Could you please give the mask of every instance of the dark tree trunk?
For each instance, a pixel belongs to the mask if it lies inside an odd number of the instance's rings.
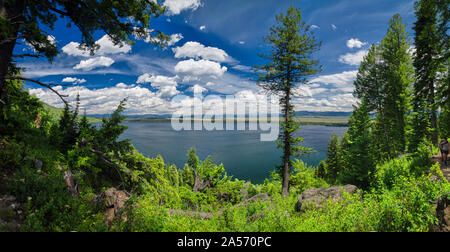
[[[434,81],[431,81],[430,89],[429,102],[429,103],[431,107],[431,127],[433,130],[431,131],[431,135],[432,143],[436,148],[439,144],[439,136],[438,131],[437,114],[436,107],[435,94]]]
[[[19,29],[18,24],[13,24],[9,33],[1,34],[0,32],[0,99],[4,102],[6,98],[5,96],[6,92],[5,81],[5,77],[7,76],[13,53],[14,48],[16,43],[16,39],[18,35]],[[21,11],[23,8],[23,1],[17,1],[10,4],[6,4],[5,1],[0,1],[0,17],[7,20],[15,19],[19,19]],[[2,105],[4,104],[0,102]]]
[[[290,117],[290,88],[288,88],[286,92],[285,101],[285,105],[284,103],[285,108],[284,113],[285,120],[284,135],[283,166],[282,196],[288,197],[289,195],[290,169],[290,161],[291,149],[290,142],[291,134],[289,131],[287,126],[288,126],[291,118]]]

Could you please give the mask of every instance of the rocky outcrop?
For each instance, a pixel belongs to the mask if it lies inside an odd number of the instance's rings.
[[[103,203],[103,207],[105,208],[105,218],[109,224],[113,221],[115,217],[121,217],[124,208],[126,203],[130,198],[130,195],[126,192],[117,190],[116,188],[110,188],[101,194],[97,196],[94,200],[98,203]]]
[[[347,185],[345,186],[335,186],[327,188],[321,188],[309,189],[305,191],[300,195],[298,197],[298,201],[296,207],[296,211],[299,212],[305,211],[306,209],[313,208],[322,208],[325,202],[331,199],[332,202],[337,202],[343,200],[343,193],[344,191],[350,194],[358,193],[358,188],[353,185]]]
[[[0,232],[16,232],[20,231],[20,225],[23,220],[22,212],[20,209],[15,197],[10,195],[0,195]]]
[[[181,210],[177,210],[169,209],[168,211],[170,216],[177,215],[181,215],[187,217],[195,218],[203,220],[207,220],[211,219],[214,215],[213,213],[204,212],[200,212]]]
[[[252,202],[259,201],[266,201],[270,200],[270,199],[269,195],[265,193],[260,193],[262,194],[258,194],[238,204],[239,205],[247,205]]]
[[[448,194],[439,198],[436,205],[436,216],[438,220],[438,224],[437,225],[433,225],[430,230],[434,232],[450,232],[450,193],[446,193]]]

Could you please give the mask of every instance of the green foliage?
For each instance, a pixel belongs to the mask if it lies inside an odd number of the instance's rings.
[[[323,179],[326,179],[328,175],[328,171],[326,162],[325,161],[321,161],[319,164],[319,165],[316,172],[316,176]]]
[[[316,171],[315,167],[308,167],[302,160],[295,159],[293,162],[293,168],[294,168],[290,183],[291,183],[291,190],[294,194],[298,194],[308,189],[313,188],[325,188],[329,186],[325,181],[325,180],[320,178],[315,175]]]
[[[339,137],[335,134],[331,137],[327,150],[327,156],[326,161],[325,159],[327,169],[327,173],[326,177],[329,182],[332,183],[336,182],[339,173],[342,168],[342,158],[341,149],[339,141]]]
[[[289,194],[289,179],[291,168],[291,157],[298,157],[310,151],[310,149],[297,145],[304,140],[300,137],[293,137],[295,131],[299,129],[299,123],[294,120],[294,108],[291,104],[291,100],[293,95],[293,89],[300,84],[306,84],[308,76],[313,75],[320,71],[320,67],[318,67],[318,61],[313,59],[313,53],[319,50],[321,43],[317,42],[310,29],[302,19],[300,9],[291,6],[287,11],[286,15],[282,14],[276,16],[276,25],[271,27],[269,36],[264,38],[265,41],[272,49],[269,55],[259,55],[269,62],[265,65],[255,66],[258,85],[270,93],[280,95],[280,102],[284,119],[282,123],[278,142],[278,148],[283,149],[282,165],[278,168],[282,171],[283,177],[282,192],[285,196]]]
[[[410,132],[410,115],[411,108],[410,93],[410,89],[413,79],[413,71],[412,62],[409,50],[411,45],[409,41],[409,35],[405,28],[400,15],[395,14],[389,23],[389,28],[387,34],[378,46],[373,45],[362,62],[355,81],[355,97],[365,100],[368,112],[376,111],[375,123],[373,127],[374,142],[376,147],[377,160],[384,160],[394,158],[405,152],[408,142],[408,132]]]
[[[364,98],[359,108],[356,107],[350,118],[349,123],[348,137],[345,148],[345,156],[343,157],[345,166],[340,169],[339,180],[341,184],[351,184],[363,189],[367,189],[370,184],[372,174],[375,168],[374,150],[373,141],[373,136],[371,130],[372,123],[369,114],[369,109],[366,104],[366,100]]]
[[[442,94],[448,89],[448,4],[443,3],[446,1],[432,0],[420,0],[415,3],[415,7],[417,20],[414,24],[416,53],[414,61],[416,80],[414,84],[414,111],[420,113],[419,117],[423,117],[429,120],[429,128],[426,120],[416,120],[414,130],[414,139],[416,144],[412,146],[412,150],[417,147],[417,143],[426,137],[431,140],[436,147],[438,143],[437,119],[438,101],[436,94],[436,86],[440,81],[438,72],[442,72],[447,74],[442,75],[444,80],[447,79],[441,89]],[[442,69],[443,65],[447,62],[447,68]],[[426,132],[422,129],[430,129]]]
[[[24,205],[26,219],[21,231],[37,231],[52,232],[57,231],[61,232],[78,231],[105,231],[106,227],[102,225],[103,220],[101,215],[95,215],[93,207],[70,195],[64,182],[63,175],[59,170],[52,168],[45,170],[36,171],[26,166],[16,173],[10,184],[9,191],[15,195],[20,203]]]
[[[442,109],[439,118],[439,130],[441,138],[445,137],[450,138],[450,109],[445,109],[443,111]],[[450,106],[448,107],[450,108]]]
[[[422,143],[418,149],[418,151],[414,153],[410,156],[406,156],[402,158],[398,159],[391,160],[385,163],[381,164],[376,167],[376,171],[373,186],[376,188],[382,188],[391,189],[400,182],[406,178],[414,178],[422,176],[425,173],[430,171],[435,172],[439,174],[440,171],[439,166],[434,166],[432,169],[432,164],[429,157],[431,156],[430,146],[428,144]]]
[[[126,130],[126,126],[120,125],[125,117],[121,115],[125,108],[126,99],[119,104],[119,106],[109,118],[103,118],[101,127],[98,129],[87,124],[87,120],[85,115],[79,123],[75,112],[72,117],[75,123],[71,124],[79,133],[76,139],[76,143],[67,154],[67,162],[75,174],[88,185],[95,188],[100,188],[104,186],[112,186],[117,182],[125,183],[130,186],[133,183],[128,180],[130,176],[136,180],[137,174],[129,174],[133,172],[126,168],[132,161],[129,155],[132,151],[132,147],[128,140],[117,141],[121,134]],[[113,160],[121,161],[125,167],[116,164]],[[62,145],[66,145],[71,143],[62,141]],[[60,120],[64,122],[64,117]]]

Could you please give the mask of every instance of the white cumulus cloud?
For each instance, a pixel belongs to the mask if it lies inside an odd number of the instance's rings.
[[[181,13],[182,11],[186,10],[190,10],[194,11],[198,9],[202,4],[200,0],[165,0],[165,1],[162,6],[166,6],[168,10],[168,15],[177,15]]]
[[[115,61],[111,58],[102,56],[100,57],[93,58],[86,60],[82,60],[79,64],[74,67],[74,69],[79,70],[89,71],[100,67],[108,67],[112,65]]]
[[[348,53],[339,57],[339,62],[350,65],[356,66],[360,64],[365,56],[367,55],[368,51],[366,50],[361,50],[355,53]]]
[[[133,85],[127,85],[123,83],[120,83],[112,87],[107,87],[100,89],[89,89],[83,86],[75,86],[64,89],[60,86],[54,88],[56,90],[64,95],[68,95],[70,100],[74,100],[79,93],[81,101],[81,110],[86,109],[87,114],[109,114],[113,112],[124,98],[128,98],[125,114],[150,114],[169,113],[169,103],[160,97],[158,93],[152,91],[147,88]],[[29,89],[30,94],[34,95],[47,104],[60,108],[64,106],[61,100],[51,91],[47,89],[39,88],[37,89]]]
[[[348,40],[346,44],[348,48],[352,48],[350,49],[356,48],[360,48],[368,43],[364,42],[361,42],[359,39],[355,38],[352,38]]]
[[[67,77],[63,79],[62,82],[64,83],[68,83],[81,84],[86,82],[86,80],[84,79],[80,79],[71,77]]]
[[[214,47],[207,47],[197,42],[190,41],[186,43],[181,47],[177,47],[172,49],[175,54],[175,58],[189,58],[210,60],[220,62],[225,62],[230,60],[229,56],[224,50]]]
[[[186,90],[188,91],[196,93],[203,93],[207,91],[208,90],[200,85],[196,84],[195,85],[191,87],[188,89]]]
[[[227,67],[222,67],[219,63],[207,60],[201,60],[197,61],[192,59],[188,60],[182,61],[175,66],[175,72],[179,75],[184,77],[184,81],[198,80],[201,76],[208,76],[214,78],[220,77],[227,71]]]
[[[131,51],[131,46],[125,43],[122,47],[118,45],[114,45],[114,44],[111,39],[107,34],[100,39],[95,43],[99,46],[99,50],[95,51],[95,55],[101,56],[113,54],[127,53]],[[62,48],[62,51],[68,55],[72,56],[89,57],[91,56],[89,51],[81,50],[79,49],[80,45],[80,43],[76,42],[71,42]]]
[[[169,77],[160,75],[152,76],[149,74],[144,74],[140,76],[139,75],[137,82],[138,84],[151,83],[151,87],[158,89],[158,93],[157,94],[158,96],[163,98],[167,98],[171,97],[180,93],[177,89],[177,85],[178,85],[177,81],[178,77],[177,76],[173,77]]]

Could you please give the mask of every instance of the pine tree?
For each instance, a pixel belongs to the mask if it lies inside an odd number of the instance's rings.
[[[319,165],[316,171],[316,176],[325,180],[327,179],[328,175],[327,165],[325,161],[321,161],[319,164]]]
[[[348,131],[343,135],[343,136],[341,139],[340,149],[341,157],[341,164],[340,173],[345,172],[345,171],[349,165],[348,164],[345,157],[346,157],[349,149],[350,143]]]
[[[390,22],[388,33],[381,43],[381,55],[383,60],[382,67],[382,78],[386,81],[381,90],[383,95],[382,108],[382,114],[379,115],[379,122],[383,125],[382,127],[387,129],[387,139],[385,144],[389,159],[396,157],[401,153],[405,152],[407,144],[407,133],[409,125],[409,116],[411,108],[410,99],[410,89],[412,82],[413,69],[411,57],[409,52],[411,47],[409,40],[409,35],[401,19],[400,15],[396,14]]]
[[[76,142],[79,136],[79,128],[78,117],[80,101],[78,94],[76,101],[76,106],[74,111],[71,111],[68,105],[65,105],[63,112],[59,121],[57,132],[54,133],[56,140],[56,144],[60,147],[60,151],[65,154],[69,151]]]
[[[402,22],[400,15],[395,14],[389,23],[389,30],[379,46],[372,46],[368,54],[363,60],[359,69],[355,83],[355,97],[361,99],[365,98],[365,105],[370,112],[375,111],[376,113],[375,124],[373,130],[375,145],[375,151],[378,155],[379,160],[394,158],[405,151],[407,146],[408,134],[410,130],[410,113],[411,109],[410,94],[410,87],[412,83],[412,77],[413,71],[410,53],[411,46],[408,38],[409,36]]]
[[[331,183],[332,183],[336,182],[339,173],[341,169],[342,162],[341,161],[341,152],[340,147],[339,138],[335,133],[330,140],[327,150],[326,167],[327,165],[327,180]]]
[[[271,53],[267,55],[259,55],[270,62],[261,66],[255,66],[257,73],[257,83],[268,92],[277,94],[281,97],[280,102],[282,108],[283,120],[281,124],[281,129],[278,142],[278,147],[283,150],[282,164],[279,168],[283,178],[282,185],[282,193],[285,197],[289,195],[289,183],[291,171],[291,157],[297,157],[303,155],[310,150],[299,145],[304,140],[300,137],[294,137],[295,131],[299,129],[299,124],[294,121],[294,107],[291,101],[294,95],[294,88],[301,84],[307,83],[307,77],[316,74],[320,69],[317,61],[313,59],[313,53],[319,50],[320,46],[311,32],[310,27],[306,25],[302,19],[300,10],[290,6],[286,15],[281,14],[276,17],[276,25],[270,29],[270,35],[264,38],[265,42],[269,44],[272,48]]]
[[[352,184],[364,189],[369,187],[371,179],[371,175],[375,168],[375,162],[373,154],[371,127],[372,122],[369,113],[369,108],[365,99],[363,99],[362,103],[357,109],[356,106],[349,120],[348,141],[348,147],[344,158],[347,165],[346,169],[339,175],[339,181],[344,184]]]
[[[381,111],[383,98],[382,88],[385,82],[382,78],[381,71],[381,51],[380,46],[372,45],[367,55],[363,59],[359,68],[356,79],[354,82],[355,88],[354,96],[359,99],[366,98],[367,106],[370,111]]]
[[[437,127],[437,111],[438,107],[436,103],[436,93],[437,75],[440,64],[440,58],[443,53],[442,50],[441,37],[438,25],[438,17],[439,9],[438,0],[421,0],[415,3],[415,7],[417,20],[414,24],[415,37],[416,57],[414,57],[414,65],[416,73],[416,81],[414,84],[414,111],[418,114],[414,124],[414,133],[412,142],[416,143],[427,136],[436,147],[439,141]],[[422,129],[427,129],[427,122],[422,118],[422,114],[426,116],[425,118],[430,121],[431,132],[427,133]],[[418,147],[415,143],[410,149],[413,151]]]

